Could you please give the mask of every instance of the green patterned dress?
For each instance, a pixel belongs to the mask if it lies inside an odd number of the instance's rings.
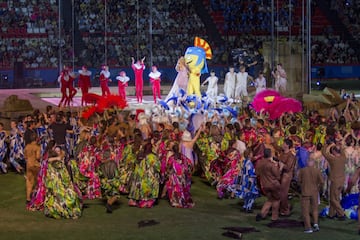
[[[117,166],[115,161],[111,160],[109,160],[100,164],[100,165],[98,169],[99,178],[100,176],[101,190],[102,196],[105,198],[110,198],[116,196],[120,196],[120,190],[121,182],[120,177]]]
[[[69,174],[63,161],[55,161],[48,164],[47,173],[45,179],[46,194],[44,204],[44,212],[46,216],[51,217],[56,219],[65,218],[72,219],[76,219],[80,217],[82,213],[82,202],[79,191],[75,188],[72,182]]]
[[[155,201],[158,197],[159,191],[160,169],[160,162],[158,158],[154,153],[150,153],[143,159],[137,163],[133,174],[133,178],[131,184],[129,196],[130,202],[129,200],[129,205],[135,206],[142,207],[151,207],[154,205]]]
[[[126,145],[123,151],[122,156],[123,156],[119,163],[118,170],[119,168],[119,175],[121,183],[120,191],[124,193],[128,193],[130,189],[130,185],[133,174],[135,167],[136,154],[133,149],[133,145]]]

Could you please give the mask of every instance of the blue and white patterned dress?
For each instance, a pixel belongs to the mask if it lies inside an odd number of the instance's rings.
[[[254,202],[257,197],[259,196],[259,192],[257,186],[255,169],[253,164],[250,159],[244,159],[242,169],[233,187],[233,191],[234,191],[236,196],[240,198],[244,199],[244,203],[243,208],[246,210],[251,210]]]
[[[18,168],[22,166],[18,163],[21,161],[24,161],[24,141],[21,133],[19,129],[17,128],[13,128],[10,132],[10,153],[9,158],[10,162],[14,168],[18,169]]]
[[[0,167],[5,174],[7,172],[6,167],[7,169],[7,165],[4,162],[6,156],[7,148],[6,137],[6,133],[3,131],[1,131],[0,134]]]
[[[50,137],[50,132],[49,134],[47,126],[42,125],[36,129],[38,137],[39,137],[39,143],[41,147],[41,155],[42,157],[45,153],[45,152],[47,145],[51,138]]]

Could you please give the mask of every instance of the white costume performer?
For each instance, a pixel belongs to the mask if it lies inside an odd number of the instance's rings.
[[[275,79],[275,90],[281,92],[281,93],[285,93],[287,89],[287,75],[284,69],[283,69],[281,64],[278,64],[275,72],[273,72],[273,75]]]
[[[215,76],[215,72],[212,71],[210,74],[210,76],[204,81],[202,85],[205,85],[207,82],[208,84],[207,92],[206,93],[208,97],[212,99],[216,99],[216,98],[218,94],[218,86],[217,84],[218,82],[218,78],[219,77]]]
[[[246,70],[243,70],[236,74],[236,83],[235,94],[235,98],[244,97],[248,96],[247,87],[247,80],[249,76],[247,72],[244,71]]]
[[[264,76],[262,75],[264,74],[260,74],[255,80],[256,94],[266,89],[266,80]]]
[[[232,68],[229,68],[229,72],[225,74],[224,89],[224,93],[226,97],[230,98],[234,98],[235,96],[235,91],[236,77],[236,73],[234,72],[234,68],[230,67]]]

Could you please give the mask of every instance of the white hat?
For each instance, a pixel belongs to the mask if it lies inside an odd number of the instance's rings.
[[[183,132],[182,137],[182,141],[192,141],[192,137],[190,132],[186,130],[186,131]]]
[[[139,122],[140,120],[144,120],[148,119],[148,117],[144,112],[140,112],[142,113],[139,113],[138,118]]]
[[[148,116],[144,113],[143,112],[139,114],[138,117],[139,125],[143,125],[148,123],[147,120],[148,120]]]

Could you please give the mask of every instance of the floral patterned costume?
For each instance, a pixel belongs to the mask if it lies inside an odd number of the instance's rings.
[[[141,160],[136,165],[133,175],[133,179],[131,183],[130,192],[128,196],[130,200],[128,204],[133,205],[132,203],[136,202],[136,206],[141,207],[152,207],[158,197],[159,191],[160,166],[160,162],[158,158],[155,154],[151,153]]]
[[[221,177],[217,184],[216,188],[217,190],[218,196],[219,198],[223,198],[225,193],[228,189],[234,182],[235,178],[239,175],[241,162],[240,163],[241,157],[241,156],[239,152],[235,149],[230,152],[229,152],[225,158],[227,159],[227,162],[230,162],[230,167]]]
[[[194,206],[193,200],[192,200],[190,192],[191,184],[192,166],[192,162],[187,158],[184,155],[180,154],[177,156],[173,154],[169,157],[167,161],[168,177],[166,184],[168,195],[171,206],[181,208],[189,208]]]
[[[45,178],[45,182],[46,194],[44,204],[44,212],[45,216],[51,217],[56,219],[65,218],[76,219],[81,216],[82,212],[82,200],[80,196],[80,192],[77,190],[72,182],[69,174],[63,161],[55,161],[48,164],[47,172]]]
[[[133,177],[133,173],[135,168],[135,164],[136,158],[137,153],[134,153],[133,146],[128,144],[124,148],[122,155],[122,160],[120,161],[118,166],[120,179],[121,183],[120,191],[124,193],[128,193],[130,189],[130,184]]]
[[[51,163],[48,162],[47,153],[46,153],[43,158],[37,180],[37,186],[32,197],[31,201],[27,204],[26,208],[31,211],[43,211],[46,216],[58,219],[61,218],[68,218],[75,219],[81,216],[82,202],[79,191],[73,184],[66,168],[65,164],[61,161],[55,161]]]
[[[78,187],[81,192],[84,199],[94,199],[101,198],[101,190],[100,179],[96,171],[95,162],[96,164],[96,156],[97,148],[92,145],[87,145],[83,149],[79,154],[78,158],[78,162],[74,161],[70,161],[73,177],[73,181]]]

